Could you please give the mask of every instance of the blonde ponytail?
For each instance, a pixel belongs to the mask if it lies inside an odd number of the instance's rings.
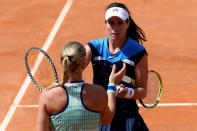
[[[86,53],[84,46],[81,43],[77,42],[73,41],[75,42],[69,42],[68,44],[64,45],[64,47],[61,52],[60,57],[62,68],[63,69],[62,74],[62,81],[59,83],[53,83],[47,86],[46,88],[49,89],[60,86],[63,87],[66,82],[68,82],[69,79],[71,75],[76,74],[78,72],[82,71],[82,67],[84,63],[85,59]]]

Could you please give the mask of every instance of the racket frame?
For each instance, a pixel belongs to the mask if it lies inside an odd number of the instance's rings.
[[[162,95],[163,85],[162,79],[159,73],[153,70],[148,70],[148,73],[151,72],[156,74],[159,80],[159,88],[158,86],[159,90],[158,95],[156,101],[155,100],[155,104],[152,105],[151,103],[152,106],[147,106],[147,105],[143,103],[143,99],[139,99],[141,105],[146,108],[151,108],[149,109],[156,107],[160,101]]]
[[[26,52],[24,58],[25,62],[25,66],[28,74],[33,83],[40,92],[42,92],[42,89],[38,84],[34,78],[34,76],[31,72],[31,68],[30,70],[28,62],[28,57],[29,53],[33,50],[39,51],[38,55],[39,53],[41,53],[46,57],[51,66],[53,70],[53,71],[56,81],[57,84],[59,81],[58,76],[54,63],[53,63],[51,58],[49,56],[45,51],[41,49],[36,47],[31,47],[33,48],[29,48]],[[36,57],[38,58],[39,55]]]

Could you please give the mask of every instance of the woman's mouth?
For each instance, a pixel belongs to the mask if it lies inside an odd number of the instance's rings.
[[[116,36],[115,37],[119,36],[119,33],[112,33],[112,36]]]

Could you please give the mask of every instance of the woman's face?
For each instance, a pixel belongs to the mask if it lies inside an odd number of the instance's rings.
[[[110,20],[109,18],[106,24],[107,32],[108,30],[108,35],[109,39],[116,40],[124,40],[126,37],[126,33],[129,26],[129,22],[124,21],[118,17],[114,16],[115,17],[111,17]]]

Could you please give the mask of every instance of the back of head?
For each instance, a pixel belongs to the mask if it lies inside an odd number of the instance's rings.
[[[60,57],[62,68],[62,82],[60,83],[52,83],[51,85],[47,86],[47,89],[53,88],[59,86],[63,86],[69,79],[72,75],[75,75],[79,73],[82,73],[86,55],[86,52],[84,46],[80,43],[76,41],[72,41],[64,45],[64,46],[61,52]]]
[[[63,80],[62,84],[66,83],[71,76],[78,73],[81,73],[83,69],[82,68],[84,65],[86,54],[86,52],[84,46],[80,43],[76,41],[73,41],[68,43],[63,47],[60,57],[61,63],[63,70]]]
[[[72,42],[67,43],[69,44],[64,45],[64,46],[61,53],[60,58],[63,69],[64,70],[68,73],[70,74],[71,73],[75,73],[80,71],[83,65],[85,60],[86,52],[84,47],[81,43],[74,41]]]

